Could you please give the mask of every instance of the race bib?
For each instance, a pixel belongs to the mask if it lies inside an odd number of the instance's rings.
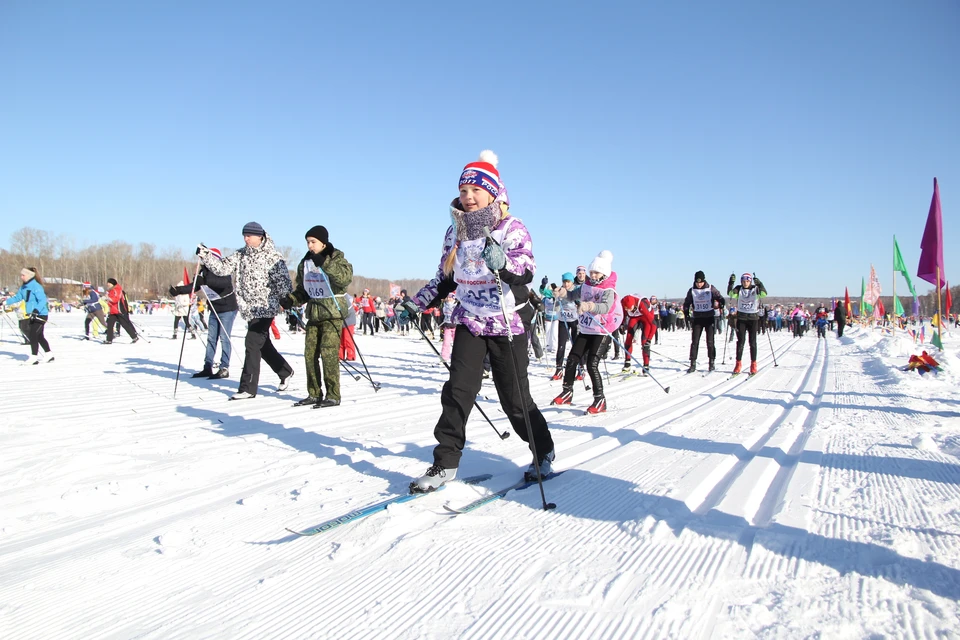
[[[693,302],[693,308],[695,312],[709,312],[712,308],[712,290],[706,287],[703,289],[698,289],[694,288],[692,292]]]
[[[317,267],[313,263],[311,259],[304,262],[303,285],[305,291],[311,299],[317,299],[332,298],[333,294],[329,287],[325,274]]]

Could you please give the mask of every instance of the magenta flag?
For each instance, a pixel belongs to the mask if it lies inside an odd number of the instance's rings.
[[[934,177],[934,190],[923,236],[921,242],[921,255],[917,273],[918,277],[934,285],[944,286],[945,282],[943,251],[942,222],[942,214],[937,179]],[[939,284],[938,281],[938,267],[939,269]]]

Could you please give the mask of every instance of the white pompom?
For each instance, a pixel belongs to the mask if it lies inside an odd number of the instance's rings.
[[[612,262],[613,258],[613,255],[611,251],[607,250],[602,250],[604,251],[601,251],[598,257]]]
[[[482,150],[479,156],[479,161],[485,162],[490,164],[496,167],[498,164],[498,156],[491,150]]]

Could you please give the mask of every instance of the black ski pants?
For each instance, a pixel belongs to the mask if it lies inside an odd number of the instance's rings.
[[[107,322],[107,342],[112,342],[113,338],[118,326],[123,328],[132,339],[137,338],[137,333],[131,322],[128,314],[124,313],[113,313],[109,315]]]
[[[31,352],[34,356],[38,355],[40,346],[46,352],[50,351],[49,345],[44,335],[44,329],[48,316],[46,315],[39,315],[28,320],[27,329],[27,336],[30,343]]]
[[[711,314],[711,316],[702,318],[694,317],[692,320],[692,339],[690,351],[690,359],[691,363],[695,363],[698,357],[700,337],[702,333],[706,336],[707,349],[709,362],[714,362],[716,354],[715,343],[714,318]]]
[[[843,321],[839,321],[838,320],[837,325],[838,338],[843,336],[843,334],[844,328],[846,323]]]
[[[736,329],[737,337],[736,360],[741,361],[745,345],[745,337],[748,333],[751,361],[754,362],[757,360],[757,319],[738,317]]]
[[[464,325],[457,325],[451,358],[449,380],[444,384],[441,394],[441,415],[434,431],[438,444],[434,450],[434,462],[445,468],[458,468],[466,438],[465,427],[481,387],[483,371],[482,361],[489,354],[493,380],[504,412],[508,418],[515,433],[525,442],[529,442],[524,417],[525,412],[531,425],[536,453],[541,459],[555,447],[546,421],[530,395],[527,370],[528,362],[526,335],[513,336],[512,347],[516,363],[516,370],[507,337],[474,336]]]
[[[291,376],[293,370],[271,341],[269,333],[273,318],[255,318],[248,323],[248,329],[245,339],[245,358],[238,391],[251,393],[256,396],[259,382],[261,358],[266,361],[273,371],[282,379]]]
[[[563,383],[564,389],[572,389],[576,380],[577,370],[581,363],[585,364],[591,381],[594,397],[599,398],[604,397],[603,380],[599,370],[600,361],[606,354],[611,341],[610,336],[602,335],[588,334],[581,332],[576,339],[567,360]]]

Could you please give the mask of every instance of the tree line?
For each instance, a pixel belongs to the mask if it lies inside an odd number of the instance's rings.
[[[25,226],[10,235],[10,251],[0,249],[0,285],[14,291],[19,285],[19,271],[25,267],[36,267],[42,278],[47,281],[58,278],[82,282],[89,281],[95,286],[103,286],[108,278],[113,278],[122,284],[130,299],[157,299],[167,296],[167,288],[181,279],[185,267],[191,278],[196,265],[195,258],[184,256],[182,250],[174,248],[159,249],[151,243],[142,242],[135,244],[119,241],[80,247],[69,237]],[[356,275],[348,291],[357,295],[367,288],[375,296],[389,298],[391,280]],[[49,295],[56,298],[71,297],[79,293],[79,287],[48,282],[46,286]],[[293,255],[293,247],[277,246],[278,250],[287,257],[292,279],[301,254]],[[426,280],[402,279],[391,282],[413,293],[424,284]],[[233,249],[222,249],[225,256]]]

